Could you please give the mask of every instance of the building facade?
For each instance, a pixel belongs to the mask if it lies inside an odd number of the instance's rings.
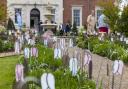
[[[31,28],[36,28],[36,25],[37,27],[40,20],[41,20],[43,23],[46,19],[44,15],[46,12],[46,7],[45,9],[46,4],[51,3],[54,8],[53,12],[55,13],[55,17],[52,19],[58,24],[63,23],[63,0],[9,0],[7,1],[8,13],[9,13],[8,16],[14,21],[16,26],[17,26],[17,19],[16,14],[17,12],[20,13],[23,21],[22,21],[24,25],[25,23],[26,27]]]
[[[64,8],[64,13],[63,17],[64,19],[64,23],[71,22],[72,25],[74,22],[75,22],[78,27],[80,27],[86,24],[87,22],[87,18],[88,16],[91,12],[93,10],[95,11],[95,15],[97,19],[98,19],[98,18],[101,14],[101,9],[98,5],[98,3],[100,0],[63,0],[64,6],[63,4]],[[111,0],[103,0],[102,1],[105,1],[106,2]],[[113,2],[116,0],[112,0]]]
[[[31,28],[36,27],[39,21],[42,20],[43,23],[46,19],[44,15],[45,11],[46,13],[45,7],[48,2],[53,5],[54,9],[53,11],[55,14],[55,18],[54,16],[53,21],[57,23],[57,24],[70,22],[72,25],[75,22],[78,27],[80,27],[86,24],[87,16],[90,14],[91,10],[95,10],[95,13],[96,17],[100,16],[101,12],[101,8],[97,6],[97,2],[101,0],[7,0],[8,15],[15,23],[15,25],[17,25],[17,21],[16,14],[18,12],[21,14],[23,22],[26,26],[26,27]],[[103,0],[106,1],[110,1],[108,0]]]

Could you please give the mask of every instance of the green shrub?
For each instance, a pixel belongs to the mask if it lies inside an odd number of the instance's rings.
[[[68,68],[64,68],[62,63],[62,59],[54,59],[53,53],[53,49],[47,48],[40,44],[35,45],[37,46],[39,54],[39,57],[37,59],[31,58],[31,62],[29,58],[29,62],[31,70],[29,70],[29,72],[27,76],[34,76],[38,78],[39,80],[41,76],[41,75],[46,72],[51,73],[55,76],[55,83],[56,89],[95,89],[95,83],[93,81],[89,80],[87,80],[87,77],[86,72],[83,77],[82,75],[80,79],[78,79],[79,77],[75,76],[77,77],[73,77],[69,69]],[[33,88],[30,89],[37,89],[37,86],[35,85],[34,84]],[[46,64],[49,66],[43,66],[41,67],[42,64]],[[80,76],[81,73],[79,71],[78,76]],[[45,51],[45,55],[44,53]],[[83,82],[80,82],[81,81]]]
[[[85,49],[83,48],[89,48],[90,52],[91,50],[92,52],[101,56],[107,57],[112,60],[115,60],[120,59],[124,61],[126,63],[128,63],[128,51],[126,50],[128,46],[128,45],[127,45],[123,43],[118,41],[110,42],[110,41],[109,39],[105,39],[105,41],[100,42],[102,41],[98,41],[100,40],[96,37],[90,37],[87,39],[86,37],[85,40],[82,34],[80,34],[77,39],[78,39],[77,42],[78,47]],[[89,43],[89,47],[88,46]]]

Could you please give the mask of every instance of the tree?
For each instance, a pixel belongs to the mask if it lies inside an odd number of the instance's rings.
[[[126,6],[125,6],[123,10],[118,23],[119,31],[125,34],[125,36],[127,36],[128,38],[128,5]]]
[[[4,4],[0,4],[0,22],[6,21],[6,6]]]
[[[7,30],[15,30],[15,27],[13,22],[11,18],[8,19]]]
[[[103,12],[104,14],[107,18],[106,22],[107,22],[111,30],[111,31],[115,32],[117,29],[118,31],[117,22],[119,20],[119,16],[120,8],[119,10],[118,6],[114,5],[113,1],[111,0],[110,0],[106,2],[100,1],[98,4],[99,6],[103,8]]]

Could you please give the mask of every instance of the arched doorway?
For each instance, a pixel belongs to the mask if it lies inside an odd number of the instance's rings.
[[[38,24],[40,20],[40,11],[36,8],[35,8],[31,10],[30,15],[30,28],[38,28]]]

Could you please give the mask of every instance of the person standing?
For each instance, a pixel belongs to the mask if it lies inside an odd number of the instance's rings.
[[[99,29],[99,33],[108,33],[108,24],[106,22],[106,16],[103,14],[101,14],[98,20],[98,23],[99,27],[98,25]]]
[[[71,30],[71,25],[69,21],[66,25],[65,29],[66,37],[68,35]]]
[[[95,33],[95,23],[96,25],[95,13],[93,9],[91,13],[87,18],[87,34],[92,35]]]
[[[99,29],[99,38],[102,40],[104,40],[105,35],[108,34],[108,29],[109,27],[106,21],[106,16],[103,14],[101,14],[98,20],[98,23],[99,27],[98,25]]]

